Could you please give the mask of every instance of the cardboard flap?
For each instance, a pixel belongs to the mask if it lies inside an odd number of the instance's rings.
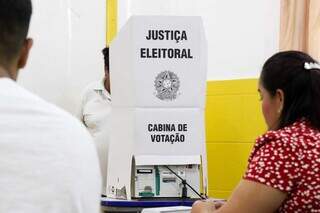
[[[136,166],[149,165],[200,165],[201,163],[201,156],[199,155],[195,155],[175,156],[170,156],[152,155],[136,155],[138,156],[134,156]]]

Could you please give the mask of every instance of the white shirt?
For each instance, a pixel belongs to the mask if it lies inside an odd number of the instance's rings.
[[[107,90],[104,87],[103,81],[98,81],[90,84],[85,88],[82,94],[81,104],[78,116],[87,128],[91,134],[94,137],[102,131],[110,122],[109,117],[111,113],[111,97]]]
[[[101,179],[96,152],[89,134],[76,119],[67,113],[48,103],[19,86],[13,81],[7,78],[0,78],[0,201],[0,212],[9,213],[99,213],[100,201]]]
[[[95,142],[98,154],[102,176],[103,181],[102,188],[102,193],[105,194],[106,192],[107,161],[108,159],[108,148],[111,124],[110,122],[111,110],[111,97],[109,93],[104,86],[104,80],[101,81],[93,82],[86,87],[83,93],[81,105],[78,114],[79,118],[87,128],[93,137]]]

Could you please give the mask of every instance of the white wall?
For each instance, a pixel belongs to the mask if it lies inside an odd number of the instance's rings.
[[[34,12],[32,19],[30,35],[35,41],[28,66],[22,71],[18,82],[27,88],[45,99],[74,113],[78,106],[81,92],[87,83],[102,77],[103,73],[103,61],[101,50],[105,44],[105,0],[92,1],[80,0],[59,0],[53,1],[33,0]],[[150,15],[202,15],[205,24],[209,48],[208,79],[231,79],[257,77],[262,64],[265,59],[277,50],[278,44],[279,15],[280,5],[279,0],[245,0],[241,1],[235,0],[203,0],[199,1],[193,0],[118,0],[119,6],[118,20],[120,28],[131,14]]]
[[[278,50],[278,40],[280,17],[280,0],[274,0],[198,0],[119,0],[124,7],[119,9],[119,24],[119,28],[124,24],[126,19],[132,15],[201,15],[205,25],[208,43],[209,58],[208,69],[208,79],[233,79],[258,77],[263,62],[270,56]]]
[[[96,1],[76,0],[57,0],[53,1],[33,0],[34,11],[31,23],[30,33],[30,37],[34,38],[34,46],[31,53],[30,60],[25,70],[21,71],[18,82],[28,89],[45,99],[73,113],[75,113],[80,101],[80,96],[83,89],[89,82],[100,79],[104,75],[103,64],[103,59],[101,51],[105,44],[105,27],[106,23],[105,8],[105,0]]]

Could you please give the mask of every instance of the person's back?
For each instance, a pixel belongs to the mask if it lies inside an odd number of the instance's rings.
[[[49,213],[79,212],[90,213],[99,212],[99,198],[101,187],[101,182],[98,162],[94,145],[88,133],[77,120],[61,110],[33,95],[8,78],[0,78],[0,192],[0,212]]]
[[[48,103],[27,91],[14,82],[17,78],[19,69],[25,67],[34,40],[27,37],[32,11],[31,0],[0,0],[0,193],[0,212],[13,213],[98,213],[100,204],[99,200],[101,187],[101,178],[97,156],[92,140],[86,130],[77,120],[67,113]]]

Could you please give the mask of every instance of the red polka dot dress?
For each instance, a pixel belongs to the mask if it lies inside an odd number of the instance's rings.
[[[253,150],[249,159],[249,164],[244,179],[250,180],[264,184],[280,190],[287,193],[287,198],[277,212],[320,212],[320,132],[312,128],[306,120],[302,119],[289,126],[276,131],[269,131],[257,139]]]

